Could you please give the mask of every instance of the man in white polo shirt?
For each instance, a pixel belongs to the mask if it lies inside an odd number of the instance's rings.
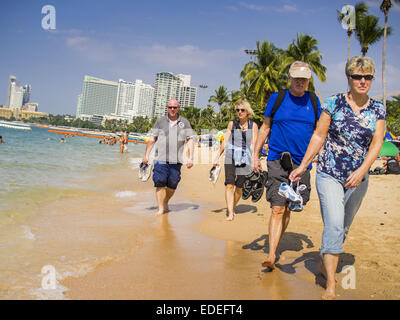
[[[154,166],[153,171],[153,179],[156,190],[156,195],[158,206],[158,210],[156,215],[160,215],[169,211],[168,203],[174,193],[181,178],[181,167],[183,163],[183,152],[185,143],[188,143],[189,156],[186,165],[190,169],[193,165],[193,153],[194,149],[193,138],[194,133],[188,120],[179,115],[180,106],[176,99],[170,99],[167,104],[168,115],[158,118],[154,126],[151,131],[152,138],[148,140],[145,153],[142,160],[144,164],[148,163],[150,153],[153,146],[156,145]]]

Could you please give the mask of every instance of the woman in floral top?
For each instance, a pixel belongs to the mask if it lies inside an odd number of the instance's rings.
[[[322,299],[334,299],[336,295],[336,282],[335,275],[339,258],[339,254],[343,252],[343,243],[347,235],[354,217],[357,212],[366,193],[368,185],[368,170],[377,158],[383,143],[386,117],[384,106],[379,102],[368,97],[368,93],[375,73],[374,62],[370,58],[357,56],[348,61],[345,69],[348,82],[349,92],[335,95],[326,99],[322,107],[323,111],[309,145],[305,156],[300,166],[292,172],[289,178],[294,181],[298,181],[314,157],[324,145],[323,150],[320,154],[317,169],[316,184],[324,227],[320,252],[322,259],[318,270],[325,274],[327,279],[326,290]]]

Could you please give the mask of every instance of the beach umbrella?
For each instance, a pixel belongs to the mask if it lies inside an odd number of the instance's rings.
[[[396,146],[392,143],[388,141],[384,141],[380,152],[379,155],[380,156],[388,156],[392,157],[396,156],[399,151]]]
[[[387,131],[385,133],[384,139],[388,141],[392,141],[395,140],[396,137],[391,133]]]

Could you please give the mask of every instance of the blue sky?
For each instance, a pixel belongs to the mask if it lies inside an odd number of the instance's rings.
[[[282,48],[286,48],[298,33],[313,35],[318,41],[318,46],[323,55],[323,64],[328,67],[326,83],[316,82],[316,87],[323,98],[335,93],[347,90],[344,68],[347,51],[347,41],[346,32],[336,20],[336,9],[340,10],[345,3],[354,5],[357,1],[313,0],[293,1],[254,0],[250,1],[232,0],[212,0],[193,1],[189,0],[145,1],[115,0],[111,1],[73,0],[66,1],[2,0],[0,4],[0,37],[1,41],[0,60],[0,104],[5,104],[9,74],[15,75],[21,84],[32,84],[31,101],[39,102],[39,111],[55,114],[75,114],[78,95],[82,90],[83,79],[86,74],[114,81],[121,78],[128,81],[142,80],[146,83],[154,85],[155,73],[163,71],[192,74],[192,85],[208,84],[208,89],[199,89],[198,106],[204,107],[210,95],[222,84],[231,90],[240,88],[240,72],[249,58],[243,49],[254,49],[257,41],[267,40]],[[387,70],[388,92],[400,90],[397,80],[400,70],[400,6],[395,4],[390,12],[389,23],[394,30],[387,43]],[[381,68],[382,40],[369,48],[367,55],[374,59],[377,68],[376,79],[371,90],[370,95],[381,94]],[[41,23],[44,16],[41,12],[44,5],[53,5],[56,10],[56,30],[51,32],[42,29]],[[384,23],[384,16],[379,10],[380,0],[366,1],[370,8],[370,13],[380,17],[380,24]],[[354,35],[351,41],[351,56],[360,54],[360,46]]]

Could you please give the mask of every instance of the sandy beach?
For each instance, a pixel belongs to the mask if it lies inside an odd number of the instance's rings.
[[[104,210],[105,220],[103,238],[118,238],[118,245],[141,238],[140,245],[135,246],[123,259],[105,261],[81,276],[66,277],[60,284],[69,289],[63,293],[67,299],[188,299],[319,299],[323,293],[324,280],[316,271],[323,228],[315,186],[315,169],[312,170],[312,192],[310,201],[301,213],[292,213],[290,223],[278,249],[280,257],[275,270],[271,272],[261,266],[268,250],[268,225],[270,210],[264,194],[260,201],[253,203],[250,199],[239,203],[234,221],[225,221],[226,209],[224,195],[224,174],[223,169],[216,184],[211,184],[208,180],[209,165],[196,165],[192,169],[182,168],[182,181],[170,205],[171,212],[162,216],[155,216],[156,204],[151,179],[144,183],[138,181],[136,171],[129,170],[119,175],[118,183],[130,189],[141,190],[135,202],[119,204],[115,219],[109,216],[112,212]],[[344,246],[345,252],[341,255],[338,271],[337,299],[400,299],[400,257],[396,254],[400,249],[399,223],[400,219],[400,180],[398,176],[371,176],[367,195],[356,217]],[[341,273],[343,266],[351,266],[355,277],[354,288],[346,278],[349,273]],[[109,251],[118,250],[110,242]]]

